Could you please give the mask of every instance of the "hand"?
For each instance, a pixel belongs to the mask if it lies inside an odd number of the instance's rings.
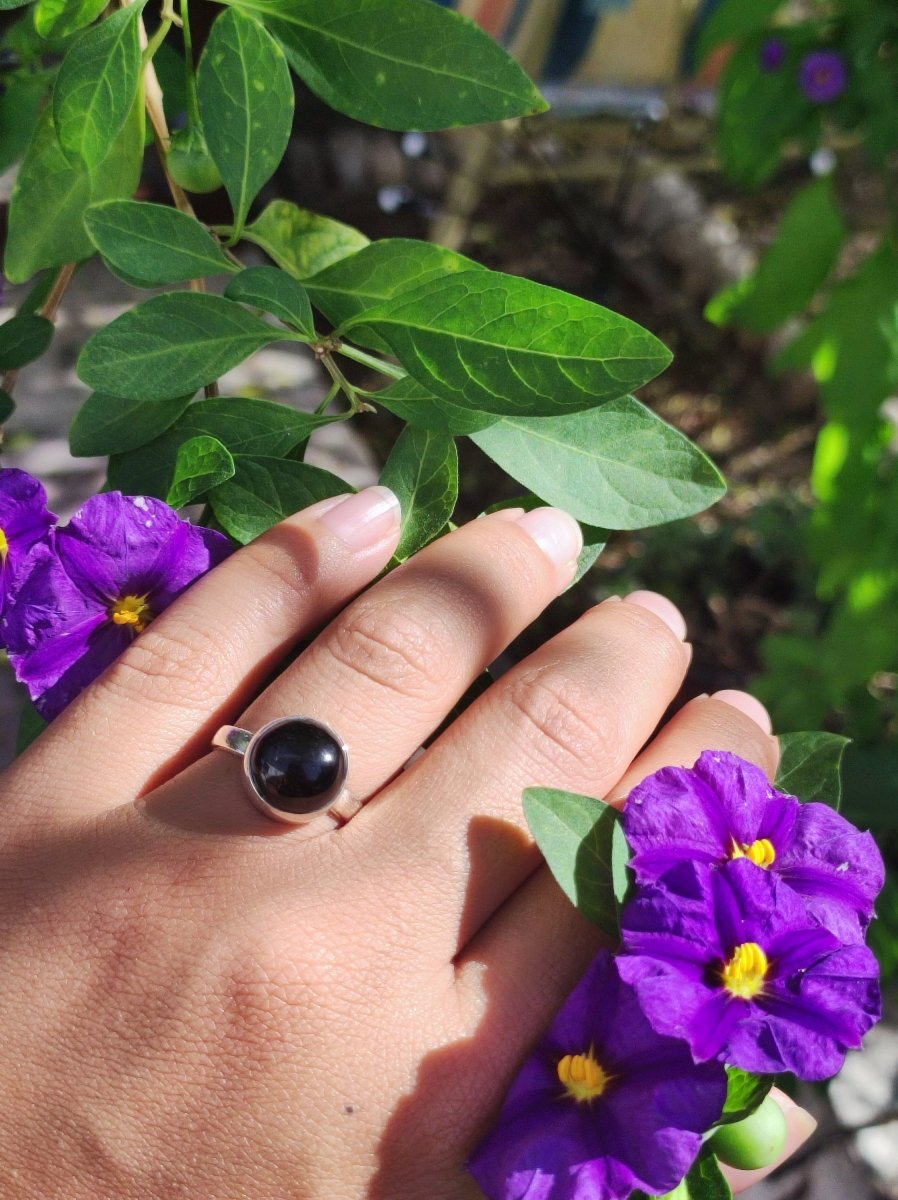
[[[777,751],[760,706],[739,692],[694,700],[652,735],[680,686],[690,658],[682,619],[668,601],[647,592],[601,604],[501,678],[405,771],[403,766],[479,674],[570,580],[580,538],[572,519],[553,510],[499,512],[448,535],[344,606],[386,566],[397,541],[397,511],[380,488],[337,502],[328,500],[288,520],[206,576],[155,621],[2,777],[4,845],[0,851],[0,1026],[6,1031],[0,1061],[5,1114],[0,1130],[0,1190],[7,1200],[171,1200],[358,1200],[457,1200],[479,1194],[461,1165],[493,1116],[513,1073],[597,949],[598,935],[563,898],[528,836],[519,799],[524,786],[547,785],[621,799],[641,777],[667,763],[691,763],[705,747],[730,749],[774,771]],[[215,729],[228,722],[251,728],[291,713],[314,715],[339,730],[351,747],[350,790],[370,802],[341,830],[325,817],[301,829],[279,825],[255,810],[241,791],[237,761],[208,747]],[[340,612],[288,668],[256,695],[284,656]],[[793,1113],[790,1149],[809,1130]]]

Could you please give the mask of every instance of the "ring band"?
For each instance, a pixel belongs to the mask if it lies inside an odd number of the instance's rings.
[[[325,723],[307,716],[294,716],[271,721],[255,732],[232,726],[222,726],[212,738],[212,746],[242,758],[244,788],[255,806],[269,818],[294,825],[304,824],[326,813],[334,818],[338,825],[345,823],[361,808],[361,802],[353,800],[344,787],[349,765],[348,749],[344,741]]]

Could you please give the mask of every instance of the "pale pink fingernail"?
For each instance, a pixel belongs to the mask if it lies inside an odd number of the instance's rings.
[[[381,485],[376,485],[344,498],[324,511],[314,514],[326,528],[352,548],[363,549],[376,544],[399,530],[401,516],[399,500],[391,490]]]
[[[576,520],[567,513],[557,508],[546,507],[532,510],[526,513],[518,519],[517,524],[530,536],[556,568],[560,570],[572,566],[583,548],[583,540],[582,533]]]
[[[768,734],[772,733],[772,720],[764,705],[754,697],[744,691],[729,689],[724,689],[713,694],[710,698],[723,702],[740,711],[750,718]]]
[[[687,632],[686,622],[679,610],[670,600],[658,593],[646,590],[637,590],[624,597],[625,601],[643,608],[653,613],[663,621],[680,640],[684,640]]]

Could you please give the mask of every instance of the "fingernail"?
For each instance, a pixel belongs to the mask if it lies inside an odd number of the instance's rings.
[[[578,523],[568,513],[556,508],[546,507],[532,510],[526,513],[518,519],[517,523],[535,542],[556,568],[560,570],[574,564],[583,547],[583,537]]]
[[[646,590],[637,590],[624,597],[625,601],[643,608],[653,613],[663,621],[681,641],[686,637],[687,629],[685,619],[679,610],[669,599],[658,593]]]
[[[790,1153],[805,1141],[816,1131],[818,1123],[811,1113],[796,1103],[789,1095],[775,1087],[771,1091],[771,1096],[781,1109],[791,1129],[795,1130],[799,1140],[791,1137]]]
[[[772,720],[765,707],[755,698],[749,694],[739,690],[726,689],[713,693],[711,699],[721,701],[740,711],[750,718],[768,734],[772,733]]]
[[[391,490],[380,485],[375,485],[345,498],[325,511],[315,514],[325,527],[352,548],[361,549],[374,545],[399,529],[400,517],[400,505],[398,499]]]

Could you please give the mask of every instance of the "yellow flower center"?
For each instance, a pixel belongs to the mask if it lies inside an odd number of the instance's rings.
[[[724,987],[736,998],[752,999],[762,991],[769,964],[765,952],[757,943],[749,942],[738,945],[732,956],[722,969],[721,976]]]
[[[0,527],[0,565],[4,562],[8,554],[9,544],[6,534],[2,527]]]
[[[611,1079],[594,1057],[590,1050],[587,1054],[565,1055],[557,1065],[558,1076],[571,1098],[579,1102],[590,1101],[602,1095]]]
[[[746,858],[755,864],[765,869],[769,868],[774,862],[776,858],[776,851],[770,840],[764,838],[756,840],[750,844],[733,842],[731,853],[731,859]]]
[[[133,627],[135,633],[141,633],[150,622],[153,616],[148,605],[146,596],[139,596],[128,595],[113,603],[110,610],[110,615],[113,622],[118,625],[125,625]]]

